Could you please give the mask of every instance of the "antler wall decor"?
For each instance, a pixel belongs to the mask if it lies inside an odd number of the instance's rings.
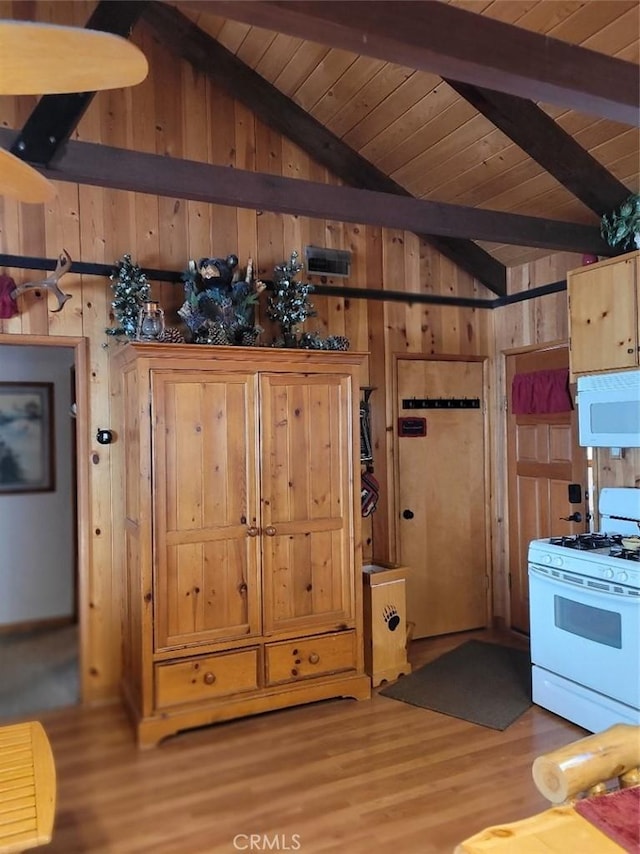
[[[42,280],[22,284],[14,289],[10,295],[15,300],[21,294],[29,290],[40,289],[44,288],[54,294],[58,301],[58,308],[50,310],[54,313],[61,311],[66,302],[73,297],[71,294],[63,293],[58,286],[59,279],[65,274],[70,271],[72,264],[72,259],[67,251],[64,248],[60,255],[54,272]]]

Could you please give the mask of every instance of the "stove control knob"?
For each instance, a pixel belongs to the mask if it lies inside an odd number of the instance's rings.
[[[552,560],[552,559],[551,555],[544,555],[543,558],[543,562],[546,564],[551,564]]]
[[[614,575],[614,573],[612,569],[606,569],[604,572],[604,577],[608,579],[613,579]]]
[[[560,556],[556,556],[554,559],[554,564],[559,567],[563,566],[563,560]]]
[[[619,581],[624,583],[624,582],[628,581],[628,575],[626,572],[622,572],[618,574],[618,579]]]

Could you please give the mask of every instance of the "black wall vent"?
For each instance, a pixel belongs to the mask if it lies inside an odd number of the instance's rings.
[[[309,274],[333,276],[349,276],[351,255],[348,251],[307,246],[305,249],[306,267]]]

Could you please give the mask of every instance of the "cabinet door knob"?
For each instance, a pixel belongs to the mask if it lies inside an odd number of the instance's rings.
[[[320,656],[316,653],[311,653],[309,656],[309,663],[313,664],[317,664],[320,660]]]
[[[276,528],[273,526],[267,526],[264,530],[264,532],[267,536],[272,537],[276,535]]]
[[[216,678],[215,674],[211,672],[208,672],[204,674],[203,680],[205,684],[210,685],[214,684],[216,680]]]
[[[249,537],[255,537],[259,534],[259,529],[255,526],[251,526],[247,528],[247,533]]]

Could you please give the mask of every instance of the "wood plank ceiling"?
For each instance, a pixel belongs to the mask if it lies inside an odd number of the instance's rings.
[[[175,7],[344,142],[416,198],[592,225],[597,224],[600,216],[580,200],[448,84],[434,74],[227,19],[200,9],[210,4],[174,3]],[[575,0],[451,0],[454,6],[635,64],[640,63],[640,4],[635,0]],[[540,109],[630,192],[640,191],[640,141],[637,127],[551,104],[539,103]],[[548,254],[548,250],[479,241],[479,245],[507,267]]]
[[[355,0],[344,3],[212,2],[102,2],[94,9],[93,25],[115,32],[148,25],[163,44],[210,75],[274,125],[329,168],[347,185],[406,197],[386,204],[389,225],[414,217],[416,230],[499,294],[504,292],[504,268],[553,252],[554,240],[585,242],[578,230],[587,226],[596,234],[600,216],[640,189],[640,144],[638,127],[624,122],[636,116],[635,68],[640,60],[640,5],[637,0],[453,0],[449,3],[380,3],[375,10],[397,10],[406,41],[395,40],[396,55],[404,43],[416,66],[429,51],[411,32],[411,15],[420,13],[423,29],[461,11],[475,13],[470,26],[485,57],[491,53],[486,29],[495,24],[516,26],[509,35],[526,55],[528,32],[551,37],[564,58],[569,44],[594,51],[592,69],[582,56],[585,84],[597,94],[568,103],[595,104],[592,114],[565,107],[558,85],[548,87],[539,62],[522,62],[512,44],[509,72],[493,79],[504,86],[500,93],[479,87],[488,77],[481,57],[478,78],[459,82],[389,60],[387,46],[381,59],[370,40],[368,55],[304,39],[293,33],[310,28],[311,18],[290,26],[291,10],[347,18],[345,44],[363,44],[356,22],[369,5]],[[0,129],[0,141],[57,178],[120,187],[100,174],[113,175],[109,153],[74,141],[61,151],[87,104],[44,97],[19,135]],[[179,195],[182,180],[185,198],[193,198],[186,171],[176,166],[174,180],[164,187],[130,187],[144,191]],[[465,225],[436,237],[427,229],[456,215],[457,208],[478,209]],[[532,101],[512,93],[532,86],[525,78],[530,69],[542,92],[559,93],[553,104]],[[501,214],[539,218],[532,231],[524,220],[516,226],[527,246],[514,245],[513,232],[505,233]],[[352,190],[333,188],[336,216],[358,208]],[[253,200],[270,187],[255,180],[244,196]],[[282,178],[282,211],[294,194]],[[334,22],[314,30],[331,42]],[[131,154],[129,175],[145,172]],[[144,167],[151,176],[159,171],[148,154]],[[220,172],[215,182],[219,192],[225,192],[225,176]],[[252,25],[255,20],[269,21],[272,30]],[[545,234],[543,219],[567,223],[548,227]],[[294,212],[305,213],[303,202],[294,200]],[[609,56],[628,64],[612,68]],[[512,76],[517,88],[509,90],[505,78]],[[616,91],[617,74],[628,81]],[[204,183],[195,171],[192,184]],[[468,67],[470,47],[463,46]],[[512,68],[521,65],[519,80]]]

